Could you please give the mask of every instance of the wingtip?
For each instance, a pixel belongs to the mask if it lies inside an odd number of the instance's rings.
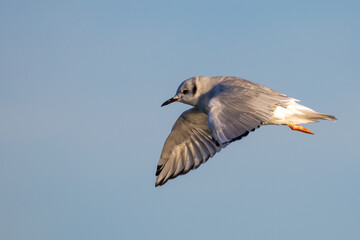
[[[166,182],[162,182],[162,180],[157,179],[155,183],[155,187],[163,186],[162,185]]]
[[[167,179],[165,181],[165,178],[160,178],[158,174],[155,182],[155,187],[161,186],[162,185],[166,183]],[[160,171],[161,173],[161,170]]]

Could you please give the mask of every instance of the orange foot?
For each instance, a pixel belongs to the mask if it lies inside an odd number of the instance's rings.
[[[294,130],[310,134],[314,134],[313,135],[315,134],[307,128],[299,124],[296,124],[288,123],[288,126],[293,130]]]

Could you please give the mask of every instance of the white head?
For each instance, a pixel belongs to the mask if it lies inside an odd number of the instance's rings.
[[[197,104],[197,100],[199,96],[198,91],[197,82],[198,77],[193,77],[186,80],[180,84],[174,97],[169,99],[160,106],[164,106],[177,101],[194,106]]]

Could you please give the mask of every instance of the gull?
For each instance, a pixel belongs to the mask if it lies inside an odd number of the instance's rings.
[[[296,102],[300,100],[289,97],[265,86],[237,77],[225,76],[210,77],[201,76],[194,76],[181,83],[176,92],[175,96],[164,102],[161,107],[174,102],[180,102],[194,107],[182,113],[175,123],[163,147],[157,167],[155,186],[163,185],[169,180],[197,168],[229,144],[246,136],[251,132],[263,125],[287,125],[293,130],[309,134],[314,133],[300,124],[317,122],[321,119],[333,121],[338,120],[333,116],[319,113]]]

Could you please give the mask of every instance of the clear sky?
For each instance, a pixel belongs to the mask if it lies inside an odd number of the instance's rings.
[[[68,1],[31,1],[1,0],[0,5],[0,240],[127,239],[264,239],[288,240],[337,239],[360,239],[360,111],[359,102],[360,80],[360,1]],[[315,132],[314,136],[293,131],[283,126],[264,126],[240,141],[234,143],[196,170],[170,181],[162,187],[155,188],[155,170],[163,144],[175,120],[188,106],[176,103],[160,109],[161,103],[173,96],[180,82],[194,75],[228,75],[242,77],[262,84],[301,100],[303,104],[320,112],[335,115],[339,120],[335,123],[324,121],[306,126]]]

